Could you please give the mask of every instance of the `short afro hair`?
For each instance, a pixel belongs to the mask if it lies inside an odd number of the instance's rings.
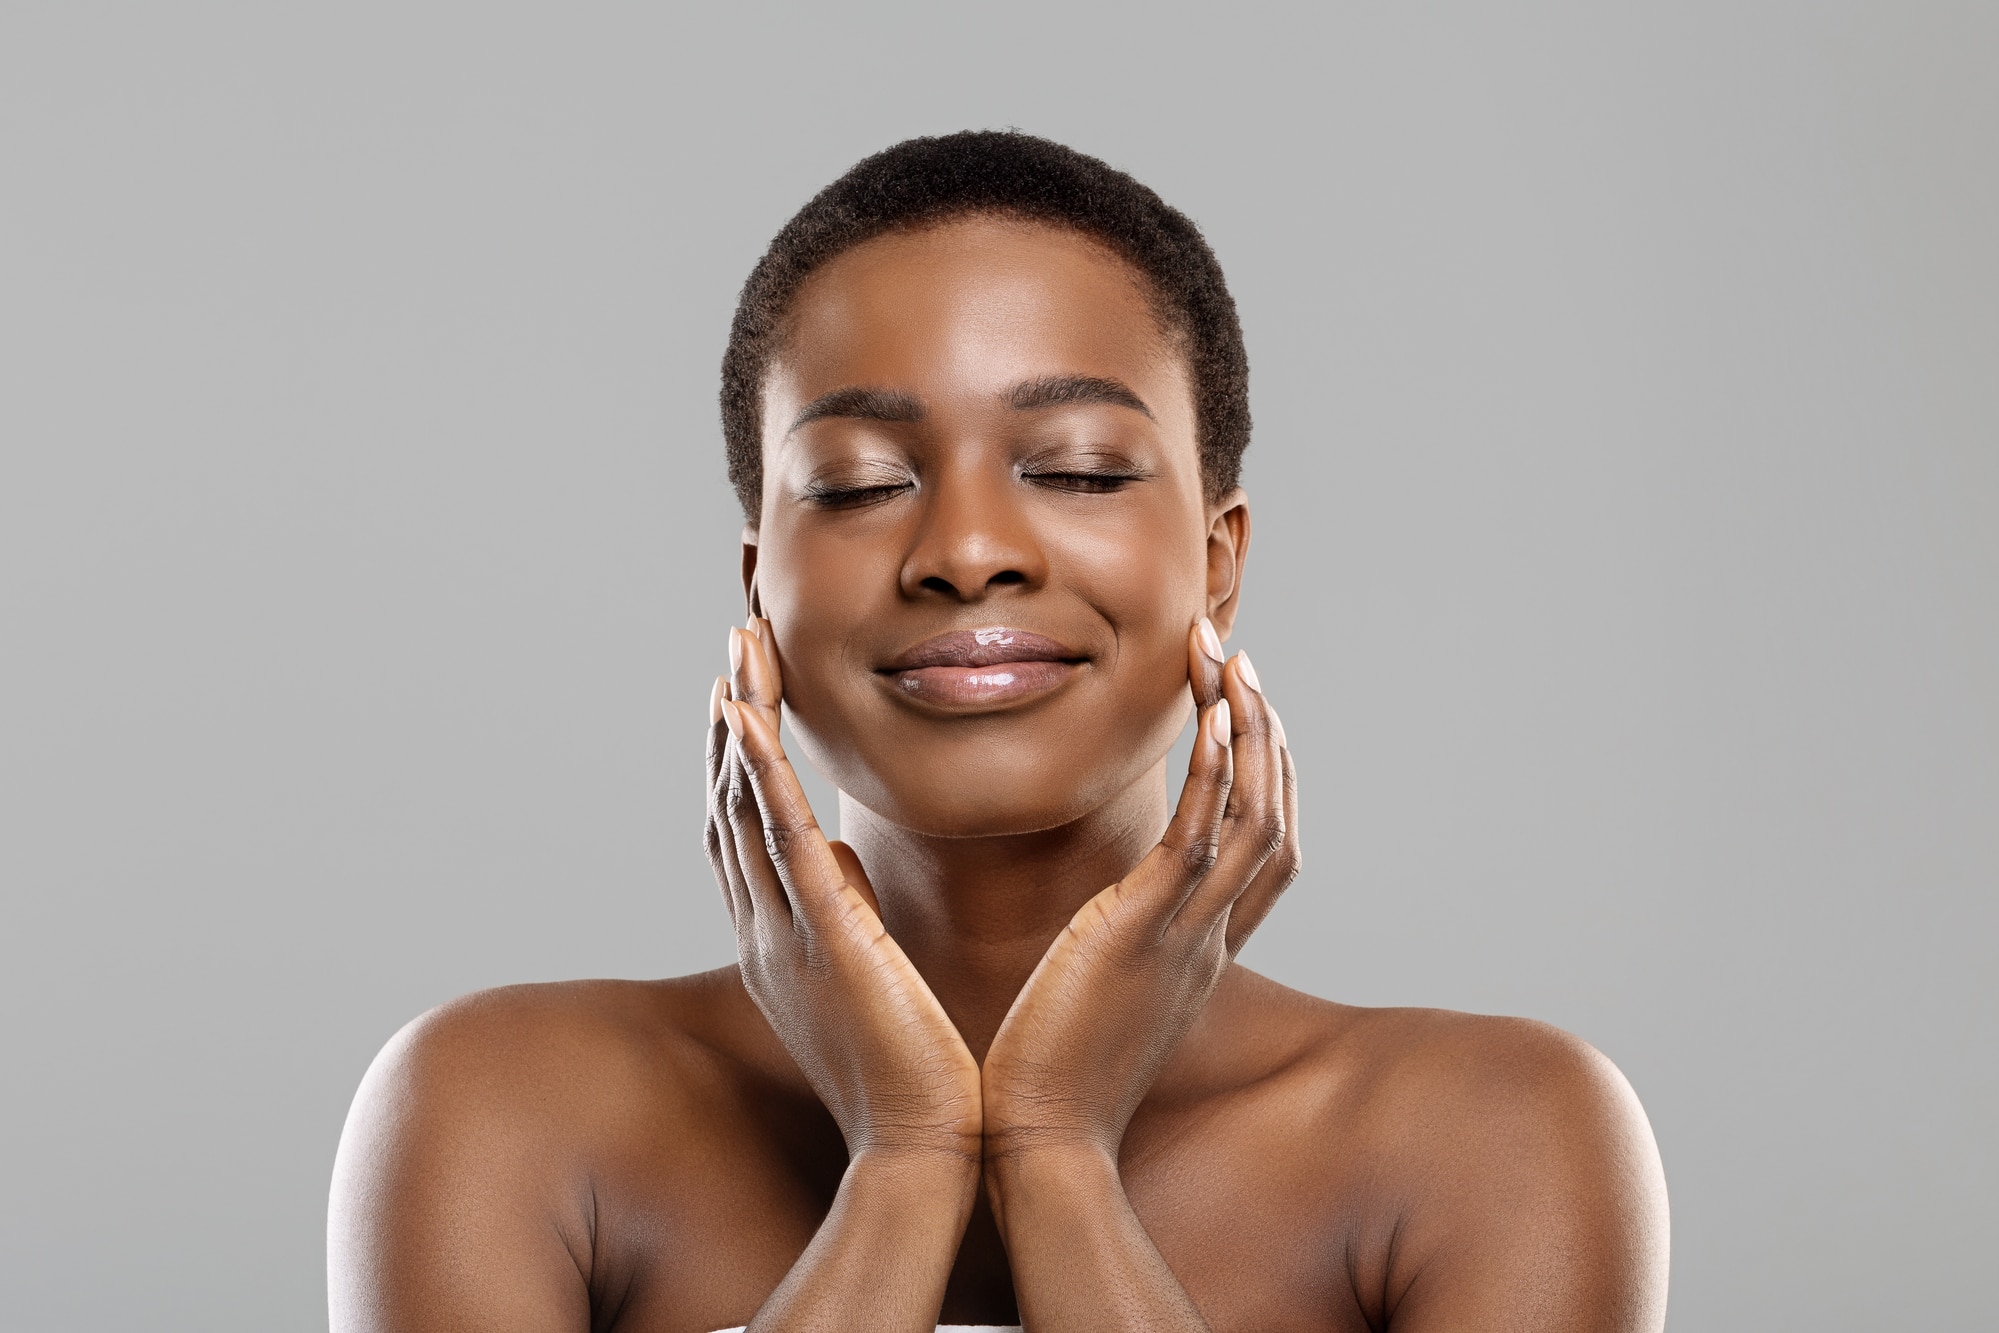
[[[1146,282],[1163,325],[1181,341],[1190,366],[1201,465],[1207,498],[1215,500],[1236,486],[1250,431],[1247,357],[1237,312],[1217,259],[1194,223],[1143,184],[1104,162],[1042,137],[1010,131],[976,131],[909,139],[861,161],[811,199],[779,231],[743,286],[722,365],[721,411],[730,480],[750,521],[760,516],[762,477],[762,397],[768,366],[781,347],[790,306],[807,277],[841,253],[887,232],[920,229],[966,216],[995,215],[1069,228],[1103,244],[1127,261]]]

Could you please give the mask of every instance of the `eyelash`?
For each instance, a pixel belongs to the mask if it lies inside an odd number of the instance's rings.
[[[1056,472],[1024,473],[1023,478],[1043,484],[1088,494],[1104,494],[1116,492],[1129,484],[1143,479],[1143,474],[1132,472],[1108,472]]]
[[[883,501],[909,488],[909,483],[889,483],[870,486],[845,488],[815,486],[807,490],[806,497],[811,503],[824,508],[837,509],[857,508]]]
[[[1144,474],[1136,472],[1030,472],[1021,474],[1023,479],[1054,488],[1085,494],[1109,494],[1123,489],[1126,485],[1144,479]],[[813,486],[805,493],[808,501],[822,508],[837,509],[859,508],[882,502],[910,488],[911,483],[897,482],[858,487]]]

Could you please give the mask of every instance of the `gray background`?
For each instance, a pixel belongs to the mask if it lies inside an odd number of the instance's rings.
[[[1675,1330],[1992,1327],[1995,887],[1999,873],[1999,13],[1992,5],[1156,7],[1100,4],[785,8],[9,5],[0,18],[0,987],[6,1018],[0,1325],[11,1331],[323,1328],[322,1211],[336,1133],[367,1060],[406,1018],[459,992],[515,980],[693,971],[731,956],[698,844],[700,719],[738,598],[735,515],[716,442],[715,370],[735,289],[776,225],[855,157],[908,134],[1011,123],[1072,142],[1138,174],[1202,222],[1234,281],[1255,363],[1254,548],[1243,628],[1301,755],[1309,869],[1247,961],[1333,998],[1530,1014],[1573,1029],[1617,1059],[1649,1106],[1672,1184]]]

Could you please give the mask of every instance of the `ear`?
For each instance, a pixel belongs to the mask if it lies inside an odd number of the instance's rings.
[[[754,617],[761,617],[762,611],[755,578],[757,566],[759,532],[755,523],[746,523],[742,530],[742,545],[741,570],[748,614]]]
[[[1206,546],[1207,568],[1207,613],[1219,636],[1225,640],[1230,636],[1238,608],[1244,568],[1251,539],[1251,522],[1246,492],[1236,487],[1209,509],[1210,521]]]

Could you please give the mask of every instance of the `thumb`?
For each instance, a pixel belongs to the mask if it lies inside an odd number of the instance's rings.
[[[839,840],[830,840],[828,845],[838,863],[846,883],[857,891],[870,908],[880,918],[880,905],[876,894],[858,856],[849,845]]]

